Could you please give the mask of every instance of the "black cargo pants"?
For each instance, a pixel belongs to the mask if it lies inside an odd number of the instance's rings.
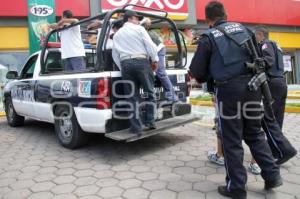
[[[278,179],[280,177],[279,168],[276,164],[271,152],[271,150],[265,138],[264,134],[261,130],[261,122],[262,116],[261,105],[260,105],[262,97],[260,91],[256,92],[250,92],[247,87],[247,85],[251,78],[247,76],[241,76],[241,77],[230,80],[223,84],[216,87],[216,98],[219,110],[219,121],[225,161],[227,187],[230,192],[243,195],[246,194],[245,187],[247,179],[246,169],[244,168],[243,163],[244,152],[242,144],[242,139],[249,147],[253,156],[262,170],[261,174],[264,180],[271,181]]]
[[[284,156],[288,156],[291,154],[295,154],[296,150],[289,141],[284,135],[282,131],[282,127],[284,115],[285,102],[287,94],[287,87],[284,78],[273,78],[269,80],[269,85],[272,97],[274,99],[274,103],[272,104],[273,110],[264,103],[264,117],[262,121],[262,126],[267,136],[269,144],[271,148],[273,156],[276,158],[283,158]]]

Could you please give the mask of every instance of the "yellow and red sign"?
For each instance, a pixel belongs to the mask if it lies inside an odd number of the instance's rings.
[[[188,0],[101,0],[101,5],[102,11],[108,11],[116,8],[120,8],[125,6],[128,4],[133,4],[150,8],[162,10],[168,12],[170,18],[174,20],[183,20],[187,19],[188,15]],[[143,11],[158,14],[160,14],[160,12],[150,11],[149,10],[138,7],[129,6],[128,8],[131,9],[138,11]]]

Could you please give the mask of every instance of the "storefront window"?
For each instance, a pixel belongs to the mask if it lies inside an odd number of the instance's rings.
[[[29,56],[29,52],[27,51],[23,51],[25,52],[0,52],[0,64],[8,68],[8,70],[13,71],[18,71],[18,73],[21,69],[21,68],[25,62],[28,58]]]

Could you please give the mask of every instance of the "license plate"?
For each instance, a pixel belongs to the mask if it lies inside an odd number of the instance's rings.
[[[163,119],[163,108],[159,108],[157,109],[156,118],[160,120],[161,119]]]

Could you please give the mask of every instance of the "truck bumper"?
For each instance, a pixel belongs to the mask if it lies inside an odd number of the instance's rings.
[[[92,133],[105,133],[106,129],[106,124],[108,120],[112,118],[112,113],[111,109],[100,110],[96,109],[79,107],[75,107],[77,108],[74,108],[77,120],[79,124],[83,131],[89,132]]]

